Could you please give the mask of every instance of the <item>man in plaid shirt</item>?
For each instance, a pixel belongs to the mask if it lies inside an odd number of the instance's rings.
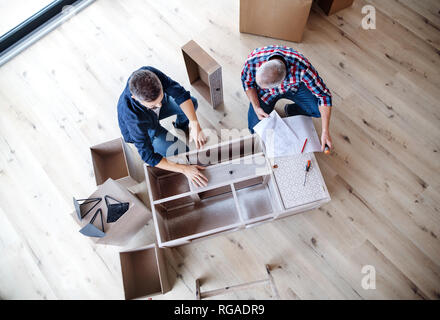
[[[273,110],[277,101],[282,98],[291,100],[295,104],[286,104],[284,109],[287,116],[302,115],[322,118],[322,133],[321,137],[322,151],[327,144],[332,149],[332,143],[329,131],[332,101],[331,93],[317,72],[308,60],[301,54],[292,48],[274,45],[255,49],[248,57],[244,65],[241,75],[242,85],[250,101],[250,105],[248,113],[248,128],[253,133],[253,127],[261,120],[267,117]]]

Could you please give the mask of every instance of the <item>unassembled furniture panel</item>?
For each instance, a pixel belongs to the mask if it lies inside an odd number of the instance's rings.
[[[196,164],[205,165],[204,174],[210,179],[206,187],[196,187],[182,174],[172,173],[146,165],[144,166],[159,247],[169,247],[181,245],[202,238],[248,227],[270,220],[280,218],[315,208],[330,200],[327,190],[316,160],[312,153],[293,157],[266,159],[264,147],[255,134],[247,137],[223,143],[200,150],[191,151],[168,160]],[[303,166],[308,159],[312,160],[312,169],[308,174],[308,183],[303,184],[304,170]]]
[[[121,138],[119,138],[97,145],[90,147],[95,177],[97,185],[101,185],[109,178],[116,180],[124,186],[129,187],[144,180],[142,167],[138,165],[139,161],[137,161],[136,156]]]
[[[125,295],[125,299],[134,299],[166,293],[171,289],[169,284],[166,266],[165,256],[163,251],[164,249],[158,248],[156,244],[153,244],[148,246],[120,252],[121,271],[122,271],[123,284]]]
[[[223,96],[222,79],[221,66],[210,56],[195,42],[192,40],[182,47],[182,52],[187,70],[189,80],[192,85],[214,108],[223,103]]]
[[[135,234],[151,219],[151,213],[141,201],[134,195],[130,193],[127,189],[123,187],[119,181],[115,181],[110,178],[106,182],[99,186],[95,192],[87,198],[102,198],[102,201],[86,216],[80,222],[75,211],[72,215],[82,228],[89,223],[96,210],[101,209],[103,214],[103,220],[105,237],[91,237],[92,240],[98,244],[119,245],[117,246],[125,245],[131,238]],[[106,195],[123,202],[129,202],[129,209],[116,221],[111,223],[107,223],[107,216],[108,212],[104,198]],[[93,203],[81,205],[81,213],[87,212],[93,205]],[[100,216],[93,223],[101,228]]]

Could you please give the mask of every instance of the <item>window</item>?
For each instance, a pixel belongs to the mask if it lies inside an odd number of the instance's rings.
[[[0,25],[0,60],[0,66],[24,49],[60,24],[70,13],[78,11],[94,1],[95,0],[58,0],[54,1],[46,0],[0,0],[0,10],[1,14]],[[70,6],[70,10],[63,10],[66,6]]]
[[[33,15],[40,10],[48,5],[54,1],[52,0],[0,0],[0,10],[1,14],[0,25],[0,35],[4,35],[25,20]]]

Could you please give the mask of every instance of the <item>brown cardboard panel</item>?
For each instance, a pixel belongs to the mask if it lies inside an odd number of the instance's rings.
[[[312,0],[240,0],[240,32],[253,34],[291,41],[298,42],[302,40],[303,33],[310,11]]]
[[[195,42],[192,40],[182,47],[182,52],[186,67],[190,83],[214,108],[223,102],[221,67],[214,59]]]
[[[220,65],[204,50],[203,50],[195,41],[191,40],[181,48],[183,53],[184,53],[192,60],[202,69],[208,74],[209,74],[216,70]]]
[[[172,174],[163,177],[158,179],[160,194],[160,198],[167,198],[172,196],[178,194],[184,193],[190,191],[189,182],[185,175],[180,173]]]
[[[156,236],[161,242],[165,242],[168,241],[169,227],[168,229],[166,210],[162,205],[157,205],[155,206],[156,212],[159,214],[155,214],[155,218],[157,223],[158,231],[157,233],[156,231]],[[158,213],[160,213],[160,212],[164,213],[163,215]]]
[[[75,213],[72,214],[80,225],[82,227],[90,221],[95,211],[101,208],[103,213],[104,225],[104,230],[106,234],[103,238],[95,238],[91,237],[90,239],[99,244],[118,245],[125,245],[152,217],[151,213],[141,201],[118,182],[108,178],[106,182],[99,186],[97,190],[87,198],[101,198],[103,199],[82,221],[78,221]],[[107,208],[104,200],[104,195],[108,195],[122,202],[129,202],[129,210],[115,222],[111,223],[106,223],[107,215]],[[100,223],[99,219],[95,220],[95,225],[100,227]],[[82,210],[86,211],[88,209],[85,205]]]
[[[125,177],[115,180],[116,181],[123,187],[127,188],[128,189],[135,186],[139,184],[138,182],[129,176]]]
[[[143,163],[144,163],[140,156],[138,152],[133,150],[122,138],[121,140],[123,147],[128,170],[131,177],[139,183],[145,180],[144,170],[143,167]]]
[[[135,181],[140,182],[144,180],[145,178],[143,170],[143,162],[138,154],[133,151],[123,140],[122,137],[90,147],[96,183],[99,185],[105,182],[108,178],[112,178],[114,180],[118,180],[128,176],[132,177]]]
[[[159,248],[155,245],[157,264],[162,290],[162,294],[164,294],[172,289],[171,284],[168,277],[167,268],[167,264],[165,254],[165,250],[169,250],[171,249]]]
[[[123,178],[130,175],[126,152],[122,138],[119,138],[90,147],[95,176],[96,184],[99,185],[105,182],[109,178],[116,180]],[[134,164],[133,158],[130,154],[130,163]]]
[[[120,259],[124,290],[126,299],[133,299],[164,293],[162,282],[165,282],[166,288],[168,291],[169,289],[168,279],[166,275],[166,263],[161,252],[160,262],[157,255],[160,249],[158,249],[155,244],[146,247],[124,252],[120,252]]]
[[[111,178],[115,180],[128,176],[128,169],[126,166],[125,159],[122,150],[114,152],[110,150],[92,150],[93,165],[95,173],[95,177],[97,185],[102,184],[106,179]]]
[[[167,211],[163,210],[160,206],[155,206],[158,217],[162,220],[161,223],[167,226],[166,241],[170,241],[199,233],[209,231],[241,222],[236,208],[234,199],[230,193],[226,193],[204,199],[189,206],[177,210]]]
[[[169,172],[165,174],[157,176],[153,172],[159,172],[152,167],[148,166],[146,168],[150,183],[153,198],[153,202],[154,201],[174,196],[175,195],[185,193],[190,191],[189,181],[184,174],[178,173]]]
[[[147,182],[144,180],[143,182],[130,186],[127,187],[128,190],[144,203],[149,210],[151,210],[151,206],[149,197],[148,195]],[[120,180],[117,181],[120,182]]]
[[[207,72],[199,65],[198,64],[198,69],[200,80],[206,84],[208,87],[209,85],[209,76]]]
[[[331,15],[337,12],[349,7],[353,4],[354,0],[318,0],[318,4],[327,15]]]
[[[199,67],[197,63],[186,53],[182,50],[183,55],[185,64],[186,66],[189,79],[189,81],[192,85],[196,80],[200,79],[199,72]]]
[[[210,103],[211,103],[210,89],[209,87],[202,79],[198,78],[197,80],[192,83],[192,85],[202,96],[202,97]]]

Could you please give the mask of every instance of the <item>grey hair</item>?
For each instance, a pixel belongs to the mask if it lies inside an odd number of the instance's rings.
[[[261,87],[272,88],[278,86],[283,80],[286,76],[287,73],[285,65],[283,62],[277,59],[275,59],[264,63],[257,69],[256,76],[256,80],[257,84]]]

